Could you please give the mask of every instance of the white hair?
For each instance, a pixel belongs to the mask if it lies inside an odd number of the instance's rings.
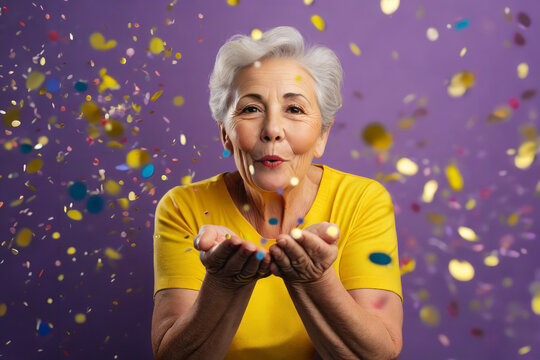
[[[343,79],[343,71],[339,59],[333,51],[326,47],[318,45],[313,46],[305,51],[304,39],[298,30],[289,26],[278,26],[263,33],[261,39],[255,40],[250,36],[237,34],[230,37],[223,46],[219,49],[209,83],[210,93],[209,103],[214,120],[225,125],[228,119],[229,109],[233,102],[235,96],[233,86],[234,77],[241,69],[258,61],[273,57],[294,59],[315,79],[315,92],[322,120],[321,132],[325,132],[333,124],[333,119],[338,109],[342,106],[341,97],[341,87]]]

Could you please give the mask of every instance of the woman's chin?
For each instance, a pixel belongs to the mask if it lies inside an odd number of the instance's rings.
[[[266,175],[256,174],[253,178],[254,183],[261,189],[268,191],[281,192],[288,183],[285,179],[281,179],[281,176],[273,175]]]

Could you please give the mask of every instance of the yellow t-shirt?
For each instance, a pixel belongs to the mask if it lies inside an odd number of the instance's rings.
[[[323,175],[314,203],[299,228],[304,229],[310,225],[324,221],[337,224],[340,229],[339,254],[333,265],[345,289],[366,288],[386,289],[395,292],[403,302],[399,265],[397,240],[392,200],[387,190],[376,180],[339,171],[325,165],[313,164],[323,169]],[[229,193],[221,173],[211,178],[187,185],[177,186],[169,190],[161,199],[156,207],[154,239],[154,294],[164,288],[184,288],[200,290],[205,274],[205,268],[200,260],[199,251],[193,248],[193,239],[203,224],[212,224],[225,226],[242,238],[267,249],[276,239],[267,239],[266,244],[259,242],[262,238],[238,209]],[[294,359],[303,360],[313,359],[316,351],[281,278],[272,275],[257,281],[244,315],[225,359]],[[391,261],[388,265],[375,264],[368,258],[373,251],[389,254]]]

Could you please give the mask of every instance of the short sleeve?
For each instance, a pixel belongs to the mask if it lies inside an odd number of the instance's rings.
[[[342,253],[339,266],[340,278],[343,285],[347,290],[359,288],[372,288],[390,290],[397,294],[403,303],[401,279],[399,264],[397,238],[392,198],[388,191],[374,179],[367,187],[362,196],[355,215],[352,228],[347,236]]]
[[[180,200],[180,196],[174,196],[173,188],[166,193],[157,204],[155,212],[153,245],[154,255],[154,297],[159,290],[167,288],[184,288],[200,290],[206,271],[200,260],[200,252],[193,248],[193,240],[199,231],[189,226],[188,220],[190,212],[187,204]]]

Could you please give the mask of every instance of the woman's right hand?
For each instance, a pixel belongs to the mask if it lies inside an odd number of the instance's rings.
[[[270,253],[263,248],[242,239],[229,229],[222,225],[202,225],[194,239],[194,248],[200,251],[200,258],[208,273],[214,278],[218,279],[218,284],[229,289],[237,289],[257,280],[271,275],[270,267],[271,259]],[[262,254],[261,261],[257,256],[257,252]]]

